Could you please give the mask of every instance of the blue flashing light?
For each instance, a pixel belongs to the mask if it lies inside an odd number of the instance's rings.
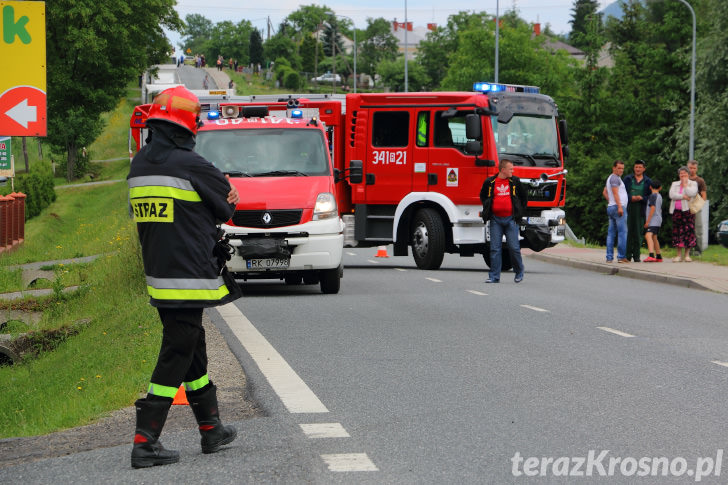
[[[300,109],[293,109],[290,114],[290,117],[294,119],[302,119],[303,117],[303,111]]]
[[[215,110],[212,110],[207,113],[207,119],[210,120],[216,120],[220,119],[220,114],[219,112]]]
[[[498,83],[480,82],[473,83],[473,90],[477,92],[487,93],[490,92],[512,92],[535,93],[540,93],[540,88],[535,86],[515,85]]]

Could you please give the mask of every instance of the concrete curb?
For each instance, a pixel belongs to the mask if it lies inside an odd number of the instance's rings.
[[[716,290],[706,286],[694,279],[658,273],[648,272],[627,268],[618,267],[616,263],[609,264],[605,263],[597,263],[538,253],[532,253],[529,256],[541,261],[563,264],[575,268],[598,272],[609,275],[614,275],[627,277],[642,280],[663,283],[715,292]]]

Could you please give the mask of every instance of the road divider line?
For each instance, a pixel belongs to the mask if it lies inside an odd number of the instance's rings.
[[[346,252],[347,255],[352,256],[356,256],[356,253],[350,252]]]
[[[728,362],[716,361],[718,360],[716,360],[711,361],[711,362],[720,366],[727,367],[728,367]]]
[[[549,310],[538,307],[533,306],[524,304],[523,304],[519,306],[525,308],[539,312],[549,312]]]
[[[427,280],[437,283],[441,283],[443,281],[435,278],[427,277],[426,277]]]
[[[367,261],[374,264],[378,264],[380,263],[374,260],[368,259]]]
[[[610,327],[598,326],[596,328],[601,330],[607,332],[620,336],[627,338],[631,338],[636,336],[622,331],[611,328]]]
[[[325,413],[330,412],[286,361],[232,302],[216,308],[241,344],[250,355],[290,413]]]
[[[401,268],[393,268],[396,270],[401,272],[405,272],[408,270]]]
[[[340,472],[369,471],[379,471],[378,469],[365,453],[349,453],[345,454],[326,454],[320,455],[328,467],[329,471]]]
[[[311,439],[332,438],[349,438],[350,436],[340,423],[311,423],[309,424],[299,424],[299,425],[306,436]]]
[[[466,290],[466,291],[475,295],[482,296],[487,296],[487,293],[482,292],[475,290]]]

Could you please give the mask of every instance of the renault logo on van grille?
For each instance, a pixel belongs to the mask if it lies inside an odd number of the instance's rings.
[[[272,217],[270,213],[269,212],[265,212],[262,217],[262,221],[267,225],[271,223]]]
[[[264,228],[268,229],[300,224],[303,210],[299,209],[284,209],[282,210],[237,210],[232,217],[232,221],[235,226],[244,227]]]

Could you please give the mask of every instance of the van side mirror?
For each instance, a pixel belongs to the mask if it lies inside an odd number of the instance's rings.
[[[482,142],[477,140],[467,140],[465,147],[465,152],[469,154],[477,155],[482,153]]]
[[[355,184],[362,183],[363,179],[363,162],[360,160],[351,160],[349,168],[349,177],[350,183]]]
[[[467,114],[465,120],[466,138],[472,140],[482,140],[482,130],[481,119],[479,115],[475,114]]]
[[[560,121],[559,119],[559,131],[561,143],[563,145],[567,145],[568,143],[568,134],[567,123],[565,119],[561,119]]]
[[[510,122],[513,117],[513,113],[510,109],[506,108],[504,108],[499,110],[497,118],[498,123],[507,124]]]

